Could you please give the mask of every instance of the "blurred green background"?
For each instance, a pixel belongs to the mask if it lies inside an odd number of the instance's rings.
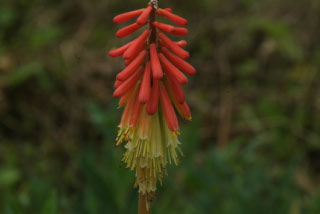
[[[193,114],[193,121],[189,123],[181,122],[184,156],[179,167],[171,167],[163,186],[159,187],[153,205],[153,213],[177,214],[320,214],[320,208],[320,28],[320,0],[182,0],[158,0],[161,7],[170,7],[176,12],[189,20],[188,49],[192,56],[189,60],[199,73],[191,78],[185,89]],[[112,17],[120,13],[144,7],[148,1],[142,0],[70,0],[1,0],[0,5],[0,214],[122,214],[137,213],[137,194],[134,188],[134,173],[127,170],[121,162],[122,148],[115,148],[114,141],[121,112],[117,107],[117,100],[112,97],[114,75],[123,68],[123,60],[109,58],[106,51],[123,44],[130,39],[119,40],[113,35],[121,27],[112,23]]]

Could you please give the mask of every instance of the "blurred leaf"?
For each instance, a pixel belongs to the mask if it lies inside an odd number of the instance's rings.
[[[42,66],[40,63],[36,62],[31,62],[21,66],[11,73],[8,78],[8,83],[12,86],[16,86],[20,84],[34,76],[44,71]]]
[[[3,187],[8,187],[16,183],[20,178],[20,174],[18,170],[13,168],[4,168],[0,169],[0,186]]]
[[[42,214],[58,214],[58,205],[56,193],[53,189],[49,194],[46,200],[42,209]]]

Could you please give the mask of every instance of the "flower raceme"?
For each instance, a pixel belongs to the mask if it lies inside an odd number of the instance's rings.
[[[125,61],[125,67],[116,77],[116,81],[114,85],[115,90],[113,94],[114,97],[120,98],[119,107],[124,107],[116,142],[118,146],[125,142],[126,152],[123,159],[129,169],[136,170],[136,186],[139,186],[139,192],[144,194],[155,192],[157,180],[161,182],[163,174],[166,174],[166,162],[178,164],[178,151],[182,154],[179,148],[179,144],[178,135],[180,134],[178,120],[176,112],[184,119],[191,120],[191,114],[190,109],[185,99],[182,85],[188,82],[186,75],[194,75],[196,71],[194,67],[184,60],[191,55],[184,49],[188,43],[184,40],[178,41],[172,41],[165,33],[177,36],[185,36],[189,31],[184,27],[187,23],[187,20],[174,14],[170,8],[163,9],[157,8],[152,4],[148,4],[146,8],[124,13],[114,17],[113,22],[119,24],[136,18],[135,22],[117,31],[116,36],[121,39],[128,36],[145,26],[147,27],[137,38],[119,48],[110,51],[109,55],[113,57],[122,57]],[[156,21],[157,16],[165,17],[180,26],[178,27]]]

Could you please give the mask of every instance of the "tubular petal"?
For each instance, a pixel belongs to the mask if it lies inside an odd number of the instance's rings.
[[[186,84],[188,81],[187,77],[178,69],[161,53],[160,55],[159,53],[159,58],[166,72],[173,76],[180,84]]]
[[[174,30],[175,32],[175,27],[171,25],[166,24],[155,21],[154,23],[153,21],[153,25],[160,30],[164,32],[173,34]]]
[[[160,97],[162,109],[167,123],[169,129],[174,132],[178,130],[179,129],[178,122],[176,114],[169,97],[167,92],[166,89],[162,83],[160,83]]]
[[[182,59],[170,52],[167,48],[163,47],[162,46],[161,51],[174,65],[175,65],[180,69],[186,73],[190,75],[192,75],[196,73],[196,71],[194,67]]]
[[[129,78],[125,81],[117,88],[113,94],[113,96],[118,98],[122,96],[136,84],[140,77],[142,72],[143,68],[141,65],[136,72]]]
[[[125,65],[128,66],[136,57],[139,53],[145,49],[145,45],[143,43],[142,45],[136,48],[133,54],[134,55],[129,58],[125,60]]]
[[[137,22],[135,22],[139,25],[143,25],[146,24],[148,18],[150,14],[153,9],[151,6],[148,6],[139,17],[137,20]]]
[[[132,43],[133,42],[130,42],[126,44],[119,48],[115,49],[109,51],[109,55],[112,57],[118,57],[123,55],[123,54],[128,48]]]
[[[167,11],[168,10],[160,9],[159,8],[158,12],[160,16],[164,16],[168,18],[172,21],[176,23],[177,24],[182,25],[186,25],[188,23],[187,20],[179,16]]]
[[[169,90],[167,91],[172,91],[172,94],[177,101],[179,103],[183,103],[185,102],[185,98],[182,86],[175,80],[176,79],[170,78],[169,75],[167,79],[166,77],[165,83],[164,81],[166,88]]]
[[[187,46],[187,42],[184,40],[180,40],[182,41],[175,42],[179,47],[183,48]]]
[[[153,76],[153,78],[157,79],[161,79],[163,76],[163,74],[162,67],[161,67],[158,55],[156,46],[153,42],[150,46],[150,51],[151,65]]]
[[[116,89],[124,82],[122,81],[116,80],[114,84],[114,89]]]
[[[147,29],[130,45],[123,55],[124,60],[125,59],[128,59],[133,57],[139,53],[139,51],[144,44],[151,30]]]
[[[127,21],[132,19],[140,15],[145,9],[140,9],[138,10],[132,11],[121,14],[114,17],[113,22],[117,24],[120,24]]]
[[[125,108],[121,118],[121,121],[119,127],[122,128],[123,128],[129,125],[130,116],[132,109],[132,107],[134,103],[134,99],[136,96],[136,89],[134,89],[130,94],[127,101],[125,105]]]
[[[129,91],[125,93],[120,99],[118,106],[118,108],[121,108],[122,107],[127,103],[131,93],[133,92]]]
[[[139,99],[140,103],[144,104],[148,102],[150,96],[151,86],[151,69],[150,62],[147,62],[144,73],[140,88],[139,97]]]
[[[150,98],[147,104],[147,112],[149,115],[153,115],[154,114],[158,111],[159,97],[159,80],[154,79],[152,88]]]
[[[136,127],[141,111],[142,107],[142,104],[140,103],[138,98],[139,94],[138,92],[137,95],[135,97],[131,112],[129,126],[132,127]]]
[[[181,27],[178,27],[174,28],[174,29],[172,33],[173,34],[178,36],[182,36],[187,35],[188,31],[186,28]]]
[[[117,31],[116,36],[119,38],[123,38],[131,34],[143,26],[136,23],[134,23],[121,29]]]
[[[147,55],[147,51],[145,50],[141,52],[140,52],[138,56],[121,72],[116,76],[117,80],[123,81],[129,78],[136,70],[142,63],[145,59]]]
[[[181,114],[184,118],[188,120],[192,120],[191,112],[189,107],[187,103],[187,102],[182,103],[184,104],[179,104],[179,106],[181,109]]]
[[[174,42],[162,33],[159,33],[159,37],[161,40],[162,44],[166,47],[171,50],[179,56],[184,59],[188,58],[190,56],[189,53],[180,47]]]

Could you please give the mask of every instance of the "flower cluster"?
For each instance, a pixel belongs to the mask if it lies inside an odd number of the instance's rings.
[[[166,174],[166,165],[173,163],[178,164],[178,152],[182,154],[179,145],[178,135],[180,134],[178,120],[176,114],[176,110],[185,120],[191,120],[191,115],[189,107],[186,102],[182,86],[188,82],[188,80],[185,74],[192,75],[196,73],[195,68],[184,60],[189,57],[189,53],[183,49],[188,43],[184,40],[176,42],[167,37],[164,33],[166,33],[177,36],[187,35],[188,31],[185,27],[177,27],[167,24],[161,23],[156,21],[156,16],[166,17],[178,25],[183,26],[187,24],[187,20],[173,13],[171,9],[161,9],[151,3],[146,8],[133,11],[118,15],[113,19],[114,23],[119,24],[137,18],[135,22],[117,31],[116,36],[119,38],[123,38],[133,33],[146,25],[148,27],[135,39],[119,48],[110,51],[109,55],[113,57],[118,57],[122,56],[125,61],[125,67],[116,77],[113,96],[120,98],[119,107],[124,107],[124,111],[120,122],[118,135],[116,140],[117,146],[125,142],[126,153],[124,155],[123,160],[131,170],[136,170],[136,186],[139,186],[139,192],[145,194],[155,192],[157,180],[161,182],[163,174]]]

